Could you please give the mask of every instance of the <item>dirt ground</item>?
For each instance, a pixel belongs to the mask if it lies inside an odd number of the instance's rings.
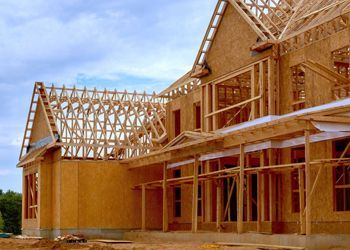
[[[174,250],[178,249],[185,250],[248,250],[255,250],[258,248],[238,247],[230,247],[220,246],[213,244],[187,243],[166,243],[162,242],[142,243],[116,244],[109,244],[97,242],[89,241],[87,243],[75,244],[70,244],[58,242],[53,241],[44,239],[40,240],[28,240],[16,239],[10,238],[12,239],[0,239],[0,250],[29,249],[38,249],[42,250],[51,249],[64,249],[106,250],[118,249],[119,250]]]

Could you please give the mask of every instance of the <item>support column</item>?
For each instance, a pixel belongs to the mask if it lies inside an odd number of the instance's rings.
[[[146,231],[146,188],[145,184],[142,184],[142,224],[141,229],[142,231]]]
[[[241,144],[240,147],[240,166],[239,183],[239,187],[238,192],[239,190],[238,196],[239,194],[238,204],[239,204],[238,208],[237,225],[237,229],[238,233],[243,233],[243,212],[244,206],[243,202],[244,196],[243,198],[244,186],[244,145]]]
[[[305,169],[306,189],[306,216],[305,221],[306,227],[305,225],[306,231],[306,235],[311,235],[311,201],[310,197],[311,189],[311,179],[310,160],[310,132],[307,128],[307,130],[305,130]]]
[[[192,206],[192,232],[195,233],[197,232],[198,226],[198,175],[199,157],[195,155],[195,159],[193,167],[193,187]]]
[[[275,221],[276,211],[276,194],[275,189],[276,185],[275,182],[275,176],[271,171],[269,174],[269,218],[271,223]],[[271,166],[276,164],[275,156],[273,153],[274,150],[273,149],[269,149],[268,151],[269,155],[269,165]]]
[[[211,222],[212,220],[212,180],[208,180],[206,181],[205,182],[205,193],[204,197],[205,201],[205,222]],[[210,171],[210,166],[209,161],[206,161],[205,164],[205,173],[209,173]]]
[[[306,230],[305,226],[304,207],[305,202],[304,189],[305,185],[304,180],[304,173],[302,168],[300,168],[298,169],[299,185],[299,202],[300,216],[299,214],[300,220],[300,234],[305,234]]]
[[[252,179],[250,174],[247,174],[247,191],[246,189],[247,197],[247,221],[250,222],[252,221],[252,190],[251,179]],[[251,167],[250,157],[248,155],[246,158],[246,165],[247,167]]]
[[[221,225],[220,227],[222,215],[222,200],[221,202],[222,196],[222,180],[220,179],[217,180],[216,195],[216,227],[218,232],[222,231],[221,230]],[[219,158],[218,165],[218,170],[221,170],[221,161]]]
[[[260,232],[261,230],[261,223],[264,219],[264,186],[263,175],[259,170],[257,177],[258,182],[257,185],[258,189],[257,200],[258,198],[257,210],[258,214],[257,215],[257,231]],[[262,149],[260,152],[260,167],[263,167],[264,165],[264,152]]]
[[[168,210],[167,193],[167,162],[164,162],[163,167],[163,232],[167,232],[168,230]]]

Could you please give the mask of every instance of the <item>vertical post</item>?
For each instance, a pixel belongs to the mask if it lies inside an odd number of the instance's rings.
[[[146,231],[146,188],[145,184],[142,184],[142,222],[141,229],[142,231]]]
[[[261,117],[265,116],[267,107],[266,106],[266,97],[265,88],[266,90],[265,81],[267,79],[265,79],[264,62],[260,62],[259,65],[259,88],[261,97],[260,102],[259,110],[260,116]]]
[[[167,232],[168,230],[168,214],[167,197],[167,162],[164,162],[163,167],[163,232]]]
[[[237,229],[238,233],[243,233],[243,210],[244,206],[243,202],[244,196],[243,198],[244,186],[244,146],[242,143],[240,146],[240,166],[239,185],[239,198],[238,203],[239,205],[237,221]]]
[[[257,87],[259,83],[258,72],[257,72],[258,70],[256,66],[254,66],[251,72],[251,98],[257,97],[256,96],[256,85]],[[251,102],[251,118],[254,119],[256,118],[256,106],[257,106],[255,101]]]
[[[204,195],[205,201],[205,222],[211,222],[212,218],[212,192],[211,194],[212,186],[212,180],[207,180],[205,183],[205,197]],[[209,161],[206,161],[205,164],[205,171],[206,173],[210,173],[210,166]]]
[[[212,86],[212,112],[216,111],[217,109],[217,87],[214,83]],[[212,127],[214,131],[217,130],[218,126],[218,117],[217,115],[213,115],[212,122]]]
[[[210,85],[208,84],[206,85],[205,86],[205,103],[204,101],[205,109],[205,115],[209,114],[210,112],[210,106],[209,108],[210,102],[210,96],[209,89]],[[210,117],[208,117],[204,116],[205,122],[205,130],[203,131],[207,132],[210,131]]]
[[[311,178],[310,173],[311,175],[310,166],[310,132],[308,128],[306,131],[305,129],[305,169],[306,189],[306,213],[305,224],[306,235],[310,235],[311,233],[311,201],[310,197],[311,185]]]
[[[220,227],[221,222],[222,214],[221,215],[222,209],[222,200],[221,202],[222,196],[222,187],[221,189],[222,182],[219,178],[217,181],[216,194],[216,227],[218,232],[222,231],[221,230],[221,225]],[[219,158],[218,163],[218,170],[221,170],[221,161]]]
[[[265,184],[263,178],[264,180],[264,175],[258,171],[258,186],[258,210],[258,217],[256,225],[256,229],[259,233],[261,230],[261,221],[265,220],[264,219],[264,199],[265,195],[264,186]],[[264,150],[261,150],[260,153],[260,167],[263,167],[265,164],[265,157]]]
[[[26,219],[27,211],[27,180],[27,176],[25,174],[25,168],[22,168],[22,220],[25,219]]]
[[[247,220],[249,223],[252,219],[252,197],[251,180],[251,175],[249,174],[247,174],[247,186],[246,184],[247,191],[246,189],[247,197]],[[249,167],[251,166],[250,156],[248,155],[246,158],[246,166]]]
[[[193,187],[192,206],[192,232],[195,233],[197,232],[198,224],[198,172],[199,158],[196,154],[193,168]]]
[[[275,176],[273,173],[269,173],[269,216],[270,222],[274,222],[275,220],[276,208],[275,203],[276,205],[275,196],[276,198],[275,185]],[[273,153],[273,149],[269,149],[268,154],[269,152],[269,165],[271,166],[275,164],[276,163],[275,159],[275,155]]]
[[[305,184],[304,181],[304,173],[301,167],[298,169],[299,185],[299,202],[300,216],[300,234],[305,234],[305,224],[304,209],[305,200],[304,191]]]

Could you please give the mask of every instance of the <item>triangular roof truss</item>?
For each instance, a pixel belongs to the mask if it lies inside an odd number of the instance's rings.
[[[42,99],[46,111],[45,115],[48,119],[48,124],[51,124],[52,135],[54,140],[61,146],[62,152],[62,156],[66,158],[119,159],[124,159],[144,154],[160,148],[160,141],[164,141],[167,136],[164,123],[165,119],[165,110],[164,105],[167,99],[158,97],[154,94],[121,92],[104,90],[99,92],[97,89],[89,90],[86,88],[82,89],[62,87],[58,88],[53,85],[47,88],[43,83],[36,83],[34,90],[20,158],[23,158],[26,154],[30,153],[29,145],[33,116],[38,100]]]

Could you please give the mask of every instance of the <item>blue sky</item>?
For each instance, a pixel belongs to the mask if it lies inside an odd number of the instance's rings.
[[[34,82],[39,81],[50,83],[71,85],[76,84],[90,87],[158,92],[189,70],[192,65],[214,8],[217,0],[178,0],[174,1],[158,0],[59,0],[0,0],[0,159],[0,189],[21,191],[21,170],[15,168],[18,157]]]

